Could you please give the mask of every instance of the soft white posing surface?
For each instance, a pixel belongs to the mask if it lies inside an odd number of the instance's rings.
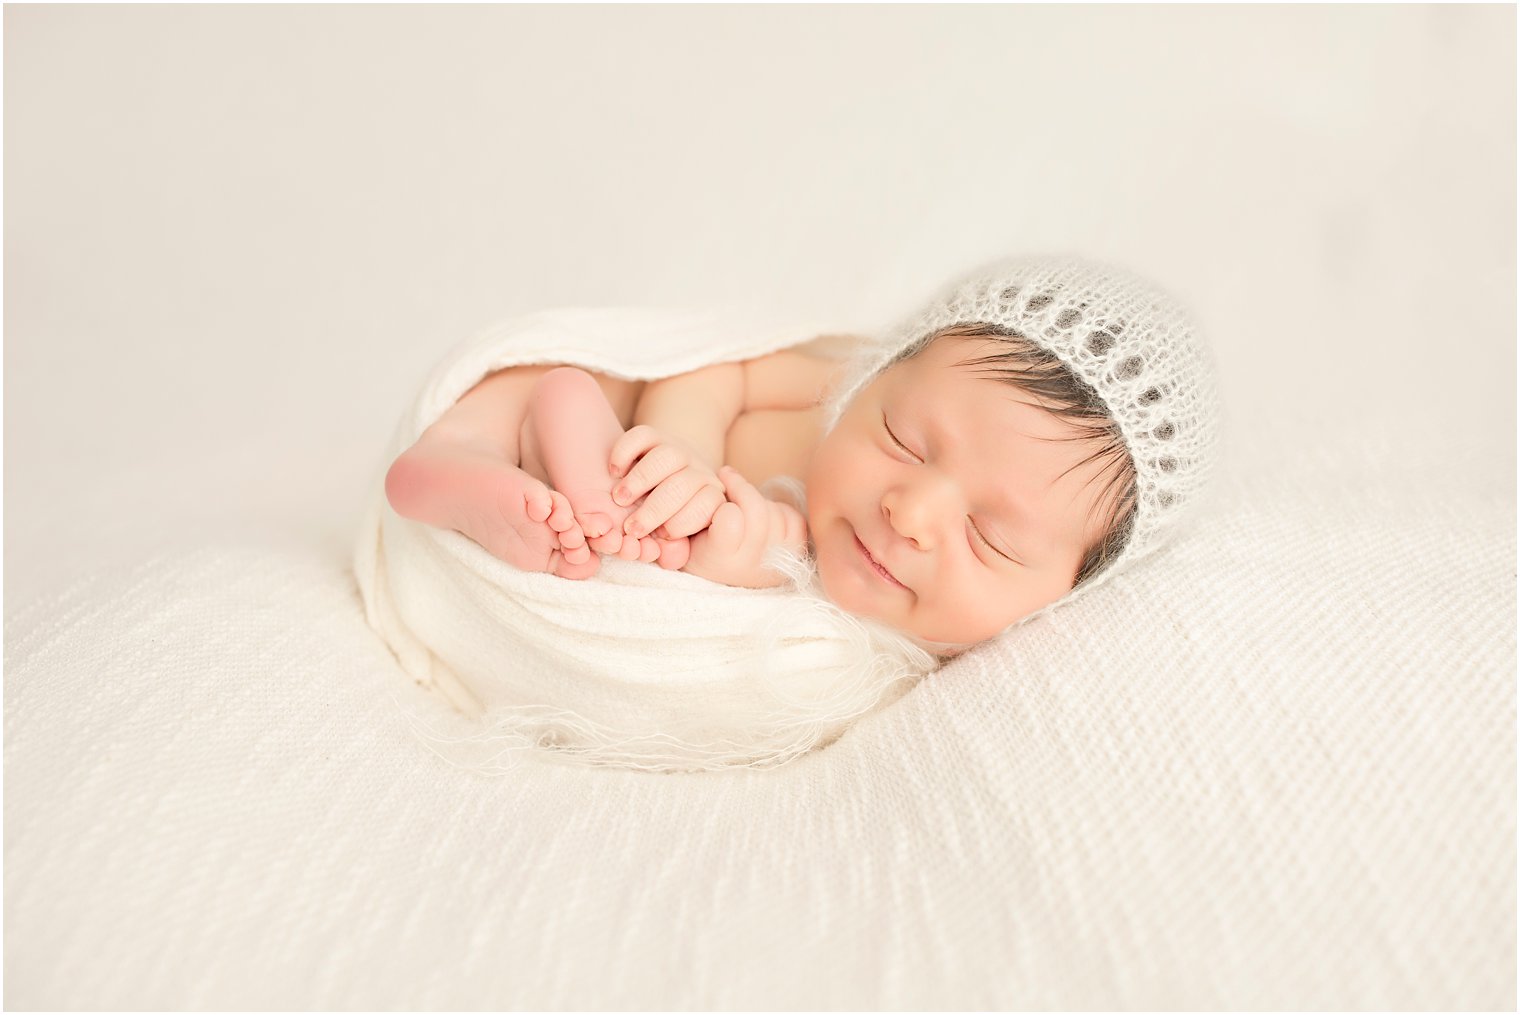
[[[687,1007],[1502,1008],[1513,1004],[1513,508],[1479,494],[1441,459],[1421,458],[1407,483],[1303,463],[1231,482],[1217,516],[1149,561],[1004,641],[969,652],[822,751],[770,772],[668,775],[530,764],[503,778],[469,776],[421,748],[389,700],[402,675],[367,624],[344,558],[279,547],[212,547],[100,576],[14,616],[8,628],[6,752],[6,1002],[13,1007]],[[1368,439],[1330,435],[1321,453],[1339,463],[1376,461]]]

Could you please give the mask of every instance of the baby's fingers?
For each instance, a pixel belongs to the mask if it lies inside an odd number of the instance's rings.
[[[688,457],[682,449],[667,443],[661,443],[642,456],[623,479],[614,486],[612,495],[615,503],[624,506],[633,504],[646,495],[686,468],[689,463]],[[669,506],[671,511],[684,503],[684,499]]]
[[[767,509],[768,502],[764,497],[741,473],[729,466],[723,466],[718,475],[724,486],[727,499],[743,509],[747,523],[768,522]]]
[[[705,470],[688,466],[663,481],[650,492],[643,502],[625,521],[624,530],[631,535],[643,536],[671,520],[708,485],[722,502],[717,486],[710,486],[711,480],[704,480]],[[713,503],[707,514],[708,518],[717,505]],[[642,462],[635,469],[635,474],[644,466]],[[703,525],[697,525],[691,532],[699,530]],[[658,454],[663,447],[652,454]],[[705,524],[706,518],[700,520]]]
[[[725,502],[714,515],[711,524],[704,534],[714,550],[726,556],[737,552],[743,541],[746,527],[742,509],[732,502]]]
[[[719,477],[723,481],[729,501],[741,509],[745,533],[744,543],[747,549],[756,550],[763,546],[770,529],[770,502],[736,470],[726,466],[719,471]]]
[[[639,425],[628,430],[621,435],[614,444],[609,455],[609,473],[614,478],[619,478],[626,474],[633,463],[660,443],[661,439],[659,432],[646,425]]]
[[[726,501],[722,489],[709,485],[701,488],[673,515],[665,522],[660,531],[660,537],[674,539],[695,534],[708,526],[717,510]]]

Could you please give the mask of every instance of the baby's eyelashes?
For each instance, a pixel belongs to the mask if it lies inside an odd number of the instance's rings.
[[[973,535],[973,539],[982,543],[999,557],[1013,563],[1019,563],[1016,559],[1001,549],[983,534],[982,530],[971,517],[967,515],[967,524]]]
[[[888,422],[885,413],[883,413],[882,422],[886,432],[891,441],[900,449],[915,459],[922,461],[919,457],[901,441],[893,431]]]

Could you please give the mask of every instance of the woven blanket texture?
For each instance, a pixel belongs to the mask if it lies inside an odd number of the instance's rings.
[[[1199,1008],[1502,1009],[1515,1007],[1515,502],[1437,441],[1395,441],[1371,426],[1326,430],[1315,454],[1236,461],[1214,513],[1149,562],[1005,641],[969,652],[824,750],[777,770],[670,775],[526,764],[506,779],[466,774],[420,747],[393,708],[387,690],[406,679],[365,621],[343,547],[221,545],[103,574],[8,618],[5,718],[5,1004],[22,1008]]]

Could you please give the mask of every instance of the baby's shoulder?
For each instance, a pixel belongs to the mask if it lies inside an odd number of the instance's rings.
[[[863,340],[855,336],[841,335],[824,335],[807,343],[744,362],[745,398],[744,411],[802,409],[820,404],[837,381],[850,356]]]

